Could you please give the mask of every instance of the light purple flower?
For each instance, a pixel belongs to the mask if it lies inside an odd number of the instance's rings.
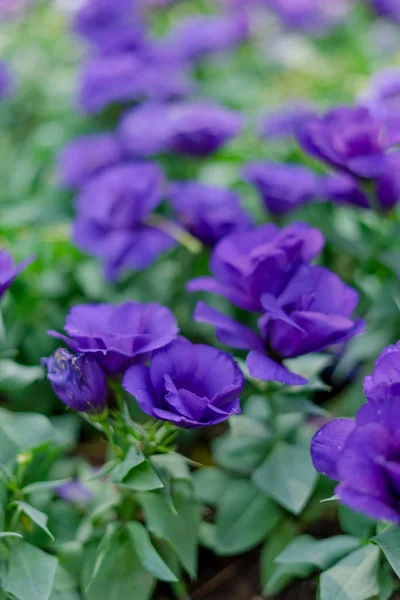
[[[311,265],[302,265],[296,272],[279,295],[266,292],[261,296],[263,313],[258,322],[258,334],[202,303],[197,304],[194,317],[196,321],[209,323],[215,326],[217,338],[223,343],[238,348],[249,350],[246,363],[250,373],[253,377],[263,380],[271,380],[294,385],[306,383],[305,379],[287,370],[282,361],[287,358],[294,358],[314,352],[319,352],[339,343],[344,342],[363,331],[365,325],[361,319],[353,320],[351,315],[358,303],[358,295],[355,290],[346,285],[333,273],[322,267]],[[268,278],[264,285],[268,289]]]
[[[189,282],[187,289],[191,292],[202,291],[220,294],[237,306],[246,310],[258,312],[263,312],[262,296],[267,293],[277,297],[281,293],[299,267],[313,259],[323,249],[324,241],[321,232],[302,223],[295,223],[280,230],[273,224],[263,225],[246,232],[232,233],[217,244],[211,257],[210,267],[213,277],[200,277]]]
[[[70,502],[74,504],[85,505],[93,498],[93,494],[89,487],[82,482],[78,480],[73,480],[60,485],[55,489],[56,494],[65,501]]]
[[[372,5],[379,15],[385,16],[400,22],[400,6],[398,0],[370,0]]]
[[[13,88],[13,84],[11,75],[7,65],[4,62],[0,61],[0,100],[8,97],[12,94]]]
[[[42,358],[41,362],[46,368],[48,372],[47,377],[51,384],[55,393],[64,404],[77,411],[84,412],[91,412],[93,411],[102,412],[106,405],[108,389],[106,377],[94,356],[81,353],[77,354],[70,354],[65,348],[58,348],[53,355],[48,358]]]
[[[376,118],[381,119],[386,123],[388,127],[394,126],[399,128],[400,114],[400,68],[392,68],[380,71],[372,77],[367,87],[363,92],[361,98],[362,104],[367,107]]]
[[[286,27],[293,29],[302,31],[313,34],[319,34],[324,33],[346,16],[348,9],[350,3],[346,0],[335,0],[335,2],[326,2],[326,0],[266,0],[266,4],[275,12],[282,21]]]
[[[226,188],[214,187],[199,183],[195,181],[174,183],[169,188],[169,200],[176,214],[179,223],[191,233],[205,244],[212,246],[221,239],[234,231],[241,231],[249,229],[252,224],[250,217],[243,209],[240,204],[240,197],[234,192]]]
[[[264,116],[260,125],[260,136],[267,139],[272,138],[287,138],[295,135],[298,128],[311,118],[315,117],[316,113],[315,109],[307,103],[298,101],[286,105],[282,108],[276,109]]]
[[[238,114],[223,107],[205,102],[157,104],[145,104],[131,110],[123,117],[120,127],[120,133],[123,146],[129,154],[135,157],[139,157],[166,152],[174,152],[197,156],[206,156],[216,151],[239,133],[243,122]]]
[[[13,258],[9,252],[4,249],[0,249],[0,299],[11,285],[17,276],[29,265],[33,262],[34,258],[33,256],[28,257],[18,265],[14,262]]]
[[[219,52],[229,50],[235,47],[249,38],[249,24],[247,18],[243,15],[233,14],[231,15],[196,15],[187,17],[178,22],[172,29],[164,40],[165,47],[170,52],[188,61],[196,61],[206,56]]]
[[[400,343],[384,349],[378,359],[373,373],[365,379],[364,385],[367,401],[359,410],[354,421],[350,419],[336,419],[326,425],[314,435],[311,445],[311,453],[315,468],[328,477],[339,482],[335,491],[341,502],[357,512],[361,512],[374,519],[394,522],[400,525],[400,467],[399,463],[400,449]]]
[[[290,164],[283,164],[259,161],[248,164],[243,171],[243,177],[256,188],[264,203],[268,211],[272,214],[285,214],[293,211],[297,208],[309,202],[317,201],[321,199],[321,185],[318,176],[306,167]]]
[[[155,164],[142,162],[144,163],[127,163],[110,168],[94,178],[83,188],[76,202],[77,216],[73,229],[73,240],[80,249],[98,258],[103,262],[106,276],[109,280],[116,280],[125,270],[140,270],[148,267],[163,253],[170,249],[176,244],[175,240],[164,232],[152,225],[152,213],[162,202],[164,191],[164,179],[162,170]]]
[[[121,305],[103,304],[95,304],[79,305],[72,308],[68,314],[64,328],[69,337],[51,330],[48,334],[64,341],[76,352],[94,357],[108,375],[114,375],[124,373],[129,366],[146,361],[154,351],[167,345],[178,336],[178,328],[174,315],[170,310],[156,303],[142,304],[138,302],[127,302]]]
[[[357,180],[349,175],[343,174],[326,175],[322,181],[323,195],[329,200],[338,204],[348,204],[365,208],[370,208],[368,199],[364,192],[359,188]]]
[[[105,169],[122,161],[123,155],[116,136],[110,133],[100,133],[78,137],[64,147],[58,158],[58,167],[60,180],[64,186],[74,188],[80,187],[93,177]]]
[[[124,376],[123,386],[128,393],[135,397],[141,408],[145,413],[157,419],[170,421],[181,428],[197,428],[213,425],[225,420],[231,415],[240,413],[240,395],[244,386],[244,378],[239,368],[230,355],[210,346],[193,344],[186,339],[180,338],[162,350],[155,353],[149,366],[137,365],[130,368]]]

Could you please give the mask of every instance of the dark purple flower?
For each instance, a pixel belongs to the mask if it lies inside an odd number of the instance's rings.
[[[348,204],[365,208],[369,208],[369,201],[365,193],[359,188],[357,180],[349,175],[344,174],[326,175],[322,181],[323,195],[329,200],[338,204]]]
[[[136,302],[127,302],[121,305],[103,304],[95,304],[81,305],[73,307],[68,314],[64,328],[69,337],[53,331],[48,332],[51,336],[64,340],[74,352],[80,352],[94,357],[106,372],[111,375],[122,373],[131,365],[144,361],[156,350],[165,346],[178,336],[178,328],[174,315],[170,310],[156,303],[143,304]]]
[[[215,248],[211,257],[210,268],[214,277],[200,277],[193,280],[187,285],[189,292],[204,291],[218,294],[225,297],[234,304],[246,310],[258,312],[263,312],[262,296],[267,293],[276,296],[280,295],[299,266],[312,260],[323,249],[324,241],[321,232],[302,223],[295,223],[280,230],[273,224],[263,225],[249,231],[231,234],[219,242]]]
[[[13,85],[11,75],[7,66],[4,62],[0,61],[0,100],[7,97],[11,95],[13,89]]]
[[[97,362],[94,356],[82,353],[76,354],[70,354],[65,348],[58,348],[53,355],[48,358],[42,358],[41,363],[46,366],[48,373],[47,377],[51,384],[55,393],[63,403],[73,409],[81,412],[102,411],[106,405],[108,390],[106,376]]]
[[[18,265],[14,262],[13,258],[10,253],[5,250],[0,248],[0,299],[11,285],[16,277],[30,264],[34,261],[34,257],[30,256]]]
[[[128,153],[133,156],[138,157],[167,152],[174,152],[198,156],[206,156],[214,152],[239,133],[242,125],[242,120],[238,114],[220,106],[204,102],[193,102],[191,103],[155,104],[148,104],[132,109],[123,117],[120,129],[122,142]]]
[[[315,109],[310,105],[299,101],[299,102],[288,104],[267,114],[262,120],[259,131],[262,138],[287,138],[295,135],[298,128],[310,119],[316,116]]]
[[[182,97],[189,91],[187,76],[180,63],[174,59],[170,60],[166,54],[163,58],[160,52],[134,53],[126,51],[111,55],[101,55],[91,59],[84,65],[81,75],[79,95],[79,104],[83,111],[89,114],[97,113],[114,103],[125,103],[130,101],[148,99],[156,101],[163,101]]]
[[[101,49],[113,50],[126,49],[126,45],[128,38],[130,41],[130,48],[133,49],[142,45],[144,40],[144,25],[140,18],[137,0],[89,0],[76,14],[73,24],[74,31],[88,41]]]
[[[363,513],[374,519],[392,521],[400,524],[400,466],[399,462],[400,450],[400,343],[395,346],[390,346],[383,351],[378,359],[373,373],[365,379],[364,388],[368,401],[358,411],[355,421],[348,419],[336,419],[326,425],[315,434],[311,446],[311,453],[315,468],[328,477],[340,482],[335,491],[341,502],[358,512]]]
[[[316,158],[340,170],[363,179],[374,179],[385,173],[387,166],[387,147],[392,144],[389,135],[381,120],[374,118],[366,107],[340,107],[330,111],[326,115],[307,121],[300,130],[298,134],[299,142],[305,151]]]
[[[266,0],[266,4],[275,11],[286,27],[314,34],[318,34],[323,33],[339,21],[346,15],[349,4],[347,0],[335,0],[335,2],[326,2],[326,0]]]
[[[169,195],[170,202],[176,213],[179,223],[191,233],[205,244],[212,246],[226,235],[235,231],[242,231],[250,228],[252,224],[249,216],[242,208],[240,204],[240,196],[229,189],[210,186],[193,181],[189,182],[175,183],[170,186]]]
[[[258,334],[202,303],[198,304],[195,311],[195,320],[212,324],[216,327],[216,335],[221,342],[237,348],[250,350],[247,359],[247,365],[250,373],[253,377],[264,380],[273,380],[289,384],[297,385],[305,383],[305,379],[288,371],[282,363],[282,359],[298,357],[313,352],[318,352],[349,339],[363,331],[364,323],[360,319],[353,321],[351,315],[358,302],[358,295],[355,290],[346,285],[333,273],[322,267],[311,265],[301,265],[278,296],[268,291],[261,296],[263,313],[258,322]],[[263,282],[267,290],[269,280]]]
[[[59,156],[59,173],[60,179],[63,185],[73,188],[81,186],[94,176],[105,169],[116,164],[122,160],[123,155],[117,139],[113,134],[106,133],[82,136],[75,139],[63,148]]]
[[[136,365],[130,368],[124,376],[123,386],[127,392],[134,396],[144,412],[154,418],[169,421],[178,426],[185,428],[197,428],[213,425],[225,420],[234,414],[240,413],[240,395],[244,386],[244,378],[239,368],[230,355],[210,346],[192,344],[188,340],[181,338],[153,355],[150,366]]]
[[[195,61],[211,54],[232,49],[244,41],[249,38],[249,24],[247,18],[243,15],[234,14],[230,15],[196,15],[187,17],[177,23],[164,41],[167,50],[184,59],[190,61]]]
[[[148,267],[164,252],[173,247],[177,243],[170,236],[152,225],[151,220],[154,209],[158,207],[163,198],[164,188],[164,179],[162,170],[155,164],[142,162],[144,163],[127,163],[113,167],[93,178],[82,190],[77,199],[77,217],[73,230],[73,239],[79,248],[102,260],[107,278],[114,281],[126,270],[139,270]]]
[[[65,501],[70,502],[76,504],[84,505],[88,503],[93,498],[93,494],[89,487],[82,482],[78,480],[73,480],[60,485],[55,489],[56,494]]]
[[[400,6],[398,0],[370,0],[374,8],[379,15],[385,16],[395,20],[396,21],[400,21]]]
[[[248,164],[243,171],[243,176],[250,183],[255,186],[265,205],[268,211],[273,214],[285,214],[293,211],[306,203],[319,200],[321,195],[321,185],[318,176],[310,170],[305,167],[291,164],[280,164],[276,163],[259,161]]]

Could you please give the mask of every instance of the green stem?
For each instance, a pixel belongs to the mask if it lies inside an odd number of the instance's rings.
[[[187,231],[175,223],[159,215],[152,215],[152,216],[148,224],[156,229],[158,229],[171,237],[193,254],[198,254],[202,251],[203,247],[201,242]]]
[[[189,594],[188,593],[186,585],[183,581],[177,581],[179,582],[174,582],[170,583],[170,586],[175,596],[180,600],[191,600],[191,598]]]

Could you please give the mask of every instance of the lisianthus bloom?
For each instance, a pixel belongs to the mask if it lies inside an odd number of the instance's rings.
[[[304,102],[298,101],[286,105],[282,108],[274,110],[264,116],[261,122],[259,130],[260,136],[267,139],[274,138],[288,138],[295,135],[298,128],[311,118],[315,117],[316,113],[314,107]]]
[[[392,68],[380,71],[372,77],[367,87],[363,92],[361,100],[362,104],[366,106],[375,117],[381,119],[389,127],[399,127],[400,115],[400,68]]]
[[[345,174],[334,174],[323,177],[322,182],[322,193],[325,198],[337,204],[349,204],[355,206],[359,206],[363,208],[369,208],[369,201],[365,193],[361,190],[357,184],[357,180],[349,175]]]
[[[240,116],[236,113],[218,105],[203,102],[155,104],[145,104],[131,110],[123,117],[120,127],[121,139],[124,147],[130,155],[138,157],[167,152],[174,152],[197,156],[206,156],[214,152],[239,133],[242,123]]]
[[[178,336],[178,327],[173,313],[168,309],[157,303],[142,304],[138,302],[127,302],[121,305],[103,304],[91,304],[74,306],[68,314],[64,328],[68,336],[50,330],[49,335],[65,341],[73,351],[93,356],[108,375],[114,375],[122,373],[131,365],[142,362],[148,359],[154,351],[168,344]]]
[[[7,97],[11,94],[12,90],[12,79],[9,70],[7,66],[4,62],[0,61],[0,100]]]
[[[311,446],[312,459],[316,469],[331,479],[340,482],[335,491],[341,502],[356,511],[378,520],[392,521],[400,525],[400,440],[399,436],[400,420],[400,342],[395,345],[385,348],[377,360],[373,373],[365,379],[363,388],[368,400],[359,410],[354,421],[350,419],[335,419],[320,429],[313,438]]]
[[[249,25],[245,16],[232,14],[233,15],[196,15],[187,17],[177,23],[164,41],[167,50],[188,61],[195,61],[214,53],[228,50],[238,45],[247,39],[249,35]]]
[[[170,187],[168,196],[179,223],[191,233],[205,244],[212,246],[228,234],[234,231],[242,231],[250,228],[252,223],[249,216],[240,205],[240,197],[234,192],[226,188],[210,186],[195,181],[174,183]]]
[[[236,232],[227,236],[217,244],[211,256],[210,267],[213,277],[206,276],[197,278],[188,283],[189,292],[204,291],[221,295],[237,306],[246,310],[257,312],[263,312],[262,295],[267,293],[274,296],[281,294],[297,269],[303,264],[307,263],[320,253],[325,242],[320,231],[302,223],[295,223],[281,230],[273,224],[263,225],[245,232]]]
[[[306,383],[304,378],[289,371],[283,364],[283,360],[321,351],[348,340],[363,331],[365,325],[361,319],[353,320],[351,316],[358,302],[358,293],[342,282],[339,277],[325,268],[313,265],[302,265],[296,271],[280,294],[273,295],[267,291],[260,297],[263,313],[259,319],[257,333],[220,313],[203,303],[197,305],[194,316],[196,321],[209,323],[215,326],[217,338],[222,342],[233,347],[249,350],[246,363],[252,377],[267,381],[271,380],[289,384],[298,385]],[[264,285],[267,290],[269,281],[268,277]]]
[[[286,27],[314,34],[318,34],[323,33],[339,21],[346,15],[349,3],[345,0],[337,0],[333,3],[329,3],[324,0],[265,0],[266,4],[275,12],[282,21]]]
[[[59,174],[60,179],[63,185],[73,188],[80,187],[93,177],[105,169],[116,164],[122,160],[123,155],[117,137],[110,133],[102,133],[100,134],[87,135],[76,138],[64,147],[58,158]]]
[[[248,164],[244,169],[243,174],[244,178],[256,188],[266,207],[269,212],[276,215],[288,213],[309,202],[316,201],[321,198],[321,186],[319,177],[310,170],[305,167],[291,164],[281,164],[263,161],[259,161]]]
[[[103,261],[106,278],[116,280],[127,269],[138,270],[148,267],[164,252],[173,247],[177,243],[169,235],[151,225],[152,214],[162,201],[164,189],[164,179],[162,170],[154,163],[126,163],[110,168],[91,180],[83,187],[76,204],[77,216],[73,229],[73,240],[79,248]]]
[[[92,44],[101,49],[114,50],[118,49],[121,39],[125,44],[128,37],[130,38],[130,44],[132,48],[136,45],[142,46],[143,38],[144,25],[140,18],[137,0],[102,0],[88,0],[76,14],[73,23],[73,30]]]
[[[29,257],[23,261],[18,265],[14,261],[10,253],[5,250],[0,248],[0,299],[11,285],[16,277],[34,260],[34,257]]]
[[[58,486],[55,490],[56,494],[61,498],[66,501],[74,504],[85,505],[93,498],[93,494],[89,487],[82,482],[78,480],[73,480],[64,483]]]
[[[101,55],[90,59],[83,67],[80,80],[79,105],[84,112],[90,114],[97,113],[114,103],[124,103],[135,100],[152,100],[162,102],[166,100],[180,98],[188,92],[189,86],[186,73],[181,64],[174,59],[169,59],[168,55],[162,56],[161,52],[148,50],[142,53],[122,52],[110,55]],[[159,77],[162,71],[163,76]]]
[[[123,381],[123,387],[130,394],[135,397],[142,410],[147,414],[157,419],[169,421],[178,426],[185,428],[197,428],[213,425],[225,420],[231,415],[240,413],[240,395],[244,386],[244,378],[239,368],[230,355],[210,346],[193,344],[186,339],[181,338],[154,354],[150,366],[135,365],[126,372]]]
[[[373,7],[379,15],[385,16],[390,18],[396,21],[400,21],[400,6],[397,0],[370,0]]]
[[[48,358],[43,358],[41,362],[46,366],[48,373],[47,378],[50,381],[54,391],[63,403],[73,409],[82,412],[90,412],[94,411],[101,412],[105,408],[108,390],[106,376],[93,355],[80,353],[78,354],[70,354],[65,348],[58,348],[53,355]]]

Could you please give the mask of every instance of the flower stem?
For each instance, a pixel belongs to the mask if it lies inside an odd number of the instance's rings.
[[[165,233],[171,237],[193,254],[198,254],[202,251],[203,247],[202,243],[188,232],[176,223],[165,218],[159,215],[152,215],[148,223],[152,227]]]

